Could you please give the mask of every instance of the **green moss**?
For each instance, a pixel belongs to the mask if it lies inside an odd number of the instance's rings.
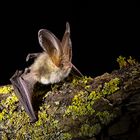
[[[69,133],[62,133],[60,139],[61,140],[71,140],[72,139],[72,135]]]
[[[42,139],[50,139],[50,140],[54,138],[55,140],[55,136],[56,138],[59,132],[59,121],[55,119],[52,116],[48,115],[44,115],[46,114],[44,111],[43,115],[40,111],[39,116],[39,120],[34,124],[30,130],[30,134],[33,140],[34,138],[35,140]]]
[[[66,115],[70,115],[74,117],[72,118],[75,118],[79,116],[92,115],[95,111],[92,107],[92,106],[94,102],[90,101],[90,99],[88,99],[88,93],[85,92],[87,91],[81,91],[83,90],[79,91],[80,92],[76,94],[72,100],[72,104],[69,106],[68,107],[66,111],[65,112],[64,116]],[[79,85],[83,87],[87,90],[90,89],[90,85],[88,83],[92,81],[93,79],[90,77],[85,77],[87,76],[83,77],[80,80],[75,78],[74,80],[73,78],[72,85],[75,86],[79,86]]]
[[[127,61],[130,65],[134,65],[138,63],[135,59],[130,56],[129,57],[127,60]]]
[[[120,68],[126,67],[127,65],[126,58],[122,56],[119,56],[117,59],[118,64],[119,63]]]
[[[1,132],[5,132],[4,134],[0,136],[0,140],[2,137],[2,140],[7,138],[12,140],[13,139],[18,139],[22,140],[27,139],[40,140],[44,139],[53,140],[53,139],[60,140],[55,138],[59,137],[60,134],[59,129],[59,120],[55,119],[55,115],[54,118],[52,113],[52,115],[47,113],[48,108],[50,108],[50,105],[45,103],[41,105],[40,109],[38,112],[38,121],[32,124],[29,123],[29,117],[23,108],[23,107],[18,108],[19,104],[18,100],[14,93],[12,93],[5,99],[1,100],[0,105],[1,112],[0,113],[0,125],[2,130],[4,130]],[[64,134],[65,140],[71,136],[65,135]]]
[[[101,123],[101,124],[105,124],[106,125],[111,121],[113,121],[111,120],[115,118],[113,117],[115,117],[113,113],[109,113],[108,111],[104,111],[102,112],[97,112],[96,116],[98,117]]]
[[[120,69],[131,65],[131,66],[137,64],[138,62],[137,63],[135,59],[133,59],[130,55],[128,59],[126,57],[120,56],[117,58],[117,62],[119,63]]]
[[[84,91],[82,90],[79,92],[73,97],[71,105],[68,106],[64,114],[64,117],[68,116],[70,124],[71,123],[73,123],[73,120],[82,121],[82,126],[80,126],[80,128],[77,133],[73,132],[71,132],[72,136],[75,137],[81,137],[83,136],[88,137],[92,137],[100,132],[101,128],[101,125],[104,125],[109,123],[115,117],[115,113],[113,112],[114,113],[107,111],[99,111],[94,108],[94,106],[96,106],[99,100],[103,98],[107,98],[105,97],[114,93],[118,90],[119,90],[119,85],[121,81],[119,78],[115,77],[115,78],[110,80],[109,82],[105,82],[104,85],[105,86],[100,86],[95,89],[91,91],[91,85],[86,85],[85,88],[89,90]],[[87,116],[90,118],[91,117],[94,121],[93,120],[94,124],[90,123],[92,121],[85,117]],[[81,120],[78,118],[82,118]],[[84,122],[86,123],[83,124],[83,121]],[[96,125],[95,123],[96,121]]]
[[[83,76],[85,77],[79,78],[74,78],[72,81],[72,85],[75,86],[80,85],[85,86],[94,79],[90,78],[92,77]]]
[[[38,113],[38,118],[39,118],[37,122],[36,121],[35,126],[38,126],[36,127],[43,125],[44,122],[46,122],[46,118],[48,117],[46,113],[46,111],[43,111]]]
[[[5,132],[2,132],[1,135],[1,140],[8,140],[8,138]]]
[[[85,77],[82,78],[82,83],[86,84],[92,81],[93,79],[90,77],[85,76]]]
[[[79,116],[88,115],[92,115],[95,111],[92,107],[92,106],[94,102],[89,101],[88,98],[87,94],[84,92],[82,91],[80,92],[76,95],[74,97],[72,101],[72,105],[70,105],[67,109],[65,113],[65,115],[72,115],[73,118],[75,118]]]
[[[11,85],[6,85],[8,86],[1,86],[0,89],[0,94],[5,94],[10,93],[13,89]]]
[[[6,109],[3,109],[1,113],[0,114],[0,121],[4,120],[8,118],[9,118],[8,113]]]
[[[100,132],[101,128],[100,124],[96,123],[98,124],[93,124],[95,125],[91,126],[87,124],[82,125],[80,129],[79,136],[84,137],[82,136],[88,137],[92,137],[96,135]]]
[[[75,78],[74,78],[72,82],[72,85],[76,86],[77,84],[78,86],[79,80]]]
[[[16,104],[18,100],[16,96],[15,97],[14,93],[10,93],[12,94],[5,99],[0,102],[0,108],[4,108],[3,109],[0,113],[0,121],[8,119],[12,114],[17,107]]]
[[[58,107],[56,107],[62,104],[61,100],[54,100],[54,104],[49,103],[49,101],[41,104],[38,113],[38,121],[32,124],[29,124],[29,117],[23,108],[19,107],[18,99],[17,98],[13,92],[7,98],[2,100],[0,103],[0,110],[1,108],[0,117],[0,125],[2,129],[5,134],[3,134],[3,138],[4,136],[11,139],[20,139],[22,140],[27,139],[40,140],[44,139],[53,140],[61,140],[59,139],[65,140],[69,140],[73,138],[85,136],[86,137],[91,137],[95,135],[100,131],[101,127],[100,123],[96,121],[96,123],[90,124],[90,120],[88,119],[97,117],[99,121],[100,120],[102,124],[104,124],[112,119],[111,117],[111,113],[109,112],[100,112],[96,110],[94,110],[94,106],[97,100],[98,100],[102,97],[115,93],[119,88],[119,84],[120,82],[119,78],[115,78],[105,83],[103,87],[97,87],[97,88],[93,90],[91,84],[88,83],[90,83],[92,79],[86,77],[85,79],[74,81],[75,85],[78,84],[76,87],[80,86],[78,85],[82,86],[81,90],[76,90],[74,91],[79,91],[72,99],[72,100],[71,104],[61,108],[63,111],[64,115],[62,114],[57,114],[57,111]],[[66,127],[65,123],[74,123],[71,125],[74,125],[77,129],[77,125],[79,126],[78,130],[74,133],[73,130],[69,131],[70,128],[68,124]],[[51,96],[51,94],[43,96],[43,100],[49,96]],[[67,121],[65,122],[64,123],[64,127],[62,121]],[[87,114],[89,118],[86,118]],[[75,120],[77,120],[76,122],[75,124]],[[68,128],[67,130],[64,128]],[[59,110],[58,113],[60,113]],[[68,118],[69,122],[67,120]],[[67,131],[62,131],[65,130]]]
[[[29,119],[26,113],[25,112],[19,113],[15,112],[15,114],[14,112],[11,118],[9,118],[9,119],[5,125],[6,125],[6,129],[4,130],[8,130],[8,135],[10,139],[18,139],[22,140],[26,139],[39,140],[45,139],[52,140],[56,138],[54,137],[57,137],[59,131],[59,127],[58,125],[59,121],[54,119],[53,118],[53,117],[45,115],[47,113],[39,113],[39,120],[35,123],[29,125]],[[12,134],[12,137],[9,135]]]
[[[17,96],[13,93],[12,92],[11,96],[7,97],[6,100],[1,101],[3,106],[7,108],[10,107],[18,101],[18,100]]]
[[[80,116],[93,115],[95,113],[95,109],[94,111],[93,106],[95,102],[96,101],[102,97],[106,97],[104,96],[109,95],[117,91],[119,88],[118,86],[120,82],[120,79],[119,78],[115,78],[111,80],[107,83],[105,83],[103,89],[99,92],[94,91],[90,92],[90,94],[86,92],[81,91],[77,94],[74,97],[72,101],[72,104],[69,106],[68,107],[66,111],[65,112],[64,116],[66,115],[70,115],[74,118],[78,118],[76,117]]]
[[[117,91],[118,89],[119,91],[119,86],[118,86],[120,82],[120,79],[119,78],[116,78],[112,79],[107,83],[104,84],[104,86],[102,90],[103,95],[109,95]]]

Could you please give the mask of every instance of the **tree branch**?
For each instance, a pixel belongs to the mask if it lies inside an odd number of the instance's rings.
[[[11,85],[0,87],[0,139],[31,139],[62,140],[92,140],[99,139],[124,138],[116,125],[116,124],[120,123],[119,119],[122,120],[124,115],[133,114],[130,118],[139,117],[140,113],[138,105],[140,105],[140,64],[136,63],[131,65],[125,65],[125,67],[122,66],[121,69],[113,71],[112,73],[105,73],[102,75],[94,78],[88,77],[76,77],[71,75],[66,79],[58,84],[47,86],[40,85],[39,83],[35,85],[34,92],[35,96],[34,105],[35,109],[38,114],[39,121],[31,124],[28,117],[23,108],[18,101],[15,95]],[[125,129],[125,135],[128,130],[130,126]],[[123,111],[125,107],[127,113],[125,114]],[[115,124],[116,130],[114,127]],[[135,112],[135,116],[133,113]]]

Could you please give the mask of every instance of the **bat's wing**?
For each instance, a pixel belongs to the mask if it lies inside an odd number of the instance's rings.
[[[31,122],[33,122],[37,120],[37,116],[35,114],[32,104],[32,97],[33,89],[33,85],[29,85],[28,81],[24,80],[24,77],[22,77],[22,71],[16,71],[16,72],[12,77],[10,80],[12,84],[15,91],[15,93],[17,96],[19,100],[23,106],[25,110],[30,117],[31,118]]]

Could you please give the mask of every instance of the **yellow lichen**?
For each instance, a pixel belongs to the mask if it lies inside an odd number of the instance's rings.
[[[102,88],[102,93],[105,95],[109,95],[113,93],[118,90],[119,90],[119,86],[118,86],[120,82],[120,79],[116,77],[117,78],[112,79],[107,83],[108,82],[105,83],[103,89]]]
[[[1,140],[8,140],[8,138],[5,132],[2,132],[1,135]]]
[[[107,112],[109,111],[105,111],[101,112],[97,112],[96,115],[99,119],[102,125],[103,124],[107,125],[107,124],[116,116],[112,113]]]
[[[131,57],[133,56],[129,56],[129,59],[128,57],[127,61],[130,65],[134,65],[138,63],[134,58]]]
[[[89,82],[93,80],[91,77],[84,76],[81,78],[74,78],[72,81],[72,85],[74,86],[81,85],[82,86],[86,86],[88,83]]]
[[[119,63],[120,69],[123,68],[124,68],[131,65],[131,66],[137,64],[139,62],[135,62],[137,61],[130,56],[129,56],[128,60],[126,57],[120,56],[117,58],[117,62]]]
[[[95,111],[92,107],[92,106],[94,102],[89,101],[88,98],[87,94],[86,94],[82,91],[80,92],[76,95],[74,97],[72,101],[72,105],[70,105],[67,109],[65,113],[65,115],[72,115],[73,118],[74,116],[74,118],[79,116],[88,115],[92,115]]]
[[[16,101],[17,103],[18,99],[17,96],[13,93],[12,92],[11,96],[7,97],[5,101],[3,101],[3,106],[7,108],[7,107],[13,105]]]
[[[62,140],[71,140],[72,139],[72,135],[69,133],[63,133],[61,139]]]
[[[0,94],[5,94],[10,93],[13,89],[14,88],[10,85],[6,85],[8,86],[1,86],[0,89]]]
[[[119,64],[120,68],[126,67],[128,65],[126,61],[126,58],[121,56],[120,55],[117,59],[117,61]]]
[[[101,128],[100,124],[96,123],[98,124],[93,124],[95,125],[91,126],[88,124],[83,124],[80,129],[79,136],[81,136],[84,137],[82,136],[88,137],[92,137],[96,135],[100,132]]]
[[[1,113],[0,114],[0,121],[4,120],[8,118],[9,118],[9,117],[8,113],[6,109],[3,109]]]
[[[112,118],[109,116],[111,116],[110,112],[98,112],[94,109],[94,105],[97,100],[108,95],[115,93],[119,88],[119,82],[120,82],[119,78],[115,78],[104,84],[103,88],[98,88],[93,90],[91,85],[89,85],[89,84],[92,79],[90,78],[83,78],[82,80],[73,82],[81,86],[82,85],[81,91],[77,90],[80,91],[74,96],[70,105],[64,107],[63,110],[64,115],[62,114],[57,114],[57,108],[59,107],[55,107],[62,104],[59,100],[55,100],[54,103],[54,107],[53,104],[46,103],[46,102],[41,105],[38,112],[38,121],[32,124],[29,124],[29,117],[25,111],[24,109],[18,108],[18,100],[14,93],[11,93],[7,98],[2,100],[0,104],[1,111],[0,114],[0,124],[4,131],[6,131],[6,135],[8,139],[31,139],[38,140],[45,139],[54,140],[52,139],[58,140],[60,139],[65,140],[69,140],[74,137],[79,136],[77,137],[84,136],[91,137],[95,135],[100,131],[101,127],[99,123],[93,124],[88,123],[91,122],[85,117],[86,115],[93,117],[92,115],[93,115],[102,121],[103,124],[105,120],[110,121],[105,117]],[[63,130],[64,126],[62,125],[63,117],[67,117],[65,119],[69,118],[67,119],[71,122],[75,122],[71,120],[82,118],[86,118],[85,123],[80,122],[79,128],[76,134],[71,131],[70,132],[64,131]],[[49,96],[44,96],[44,100]],[[49,110],[53,111],[51,113],[47,110]],[[82,119],[80,120],[83,121]]]
[[[105,83],[103,88],[100,92],[92,91],[91,90],[90,94],[86,92],[81,91],[77,94],[74,97],[72,101],[72,104],[68,106],[67,110],[65,112],[64,116],[67,115],[69,116],[70,115],[74,118],[79,117],[77,116],[93,115],[95,113],[95,109],[94,111],[93,106],[95,102],[96,101],[102,97],[106,97],[104,96],[109,95],[117,91],[119,88],[120,79],[116,77],[117,78],[112,79],[107,83]]]
[[[14,110],[15,110],[17,106],[15,104],[18,100],[14,93],[11,93],[11,95],[7,97],[8,98],[2,100],[0,103],[0,108],[4,108],[3,109],[0,113],[0,119],[1,121],[4,120],[8,119],[12,114]]]

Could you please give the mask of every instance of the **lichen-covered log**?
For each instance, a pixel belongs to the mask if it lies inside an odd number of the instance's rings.
[[[78,77],[70,75],[69,77],[60,83],[48,86],[44,86],[37,83],[34,90],[35,97],[34,104],[35,109],[38,114],[38,121],[34,123],[30,123],[29,118],[15,95],[13,89],[11,85],[0,87],[0,139],[5,140],[9,139],[18,140],[64,140],[91,140],[103,138],[102,130],[106,129],[109,125],[115,122],[122,114],[122,107],[126,102],[127,100],[140,93],[140,65],[131,59],[126,60],[120,57],[118,61],[120,65],[120,69],[116,70],[111,73],[105,73],[102,75],[94,78],[92,77]],[[108,129],[109,133],[112,130]]]

